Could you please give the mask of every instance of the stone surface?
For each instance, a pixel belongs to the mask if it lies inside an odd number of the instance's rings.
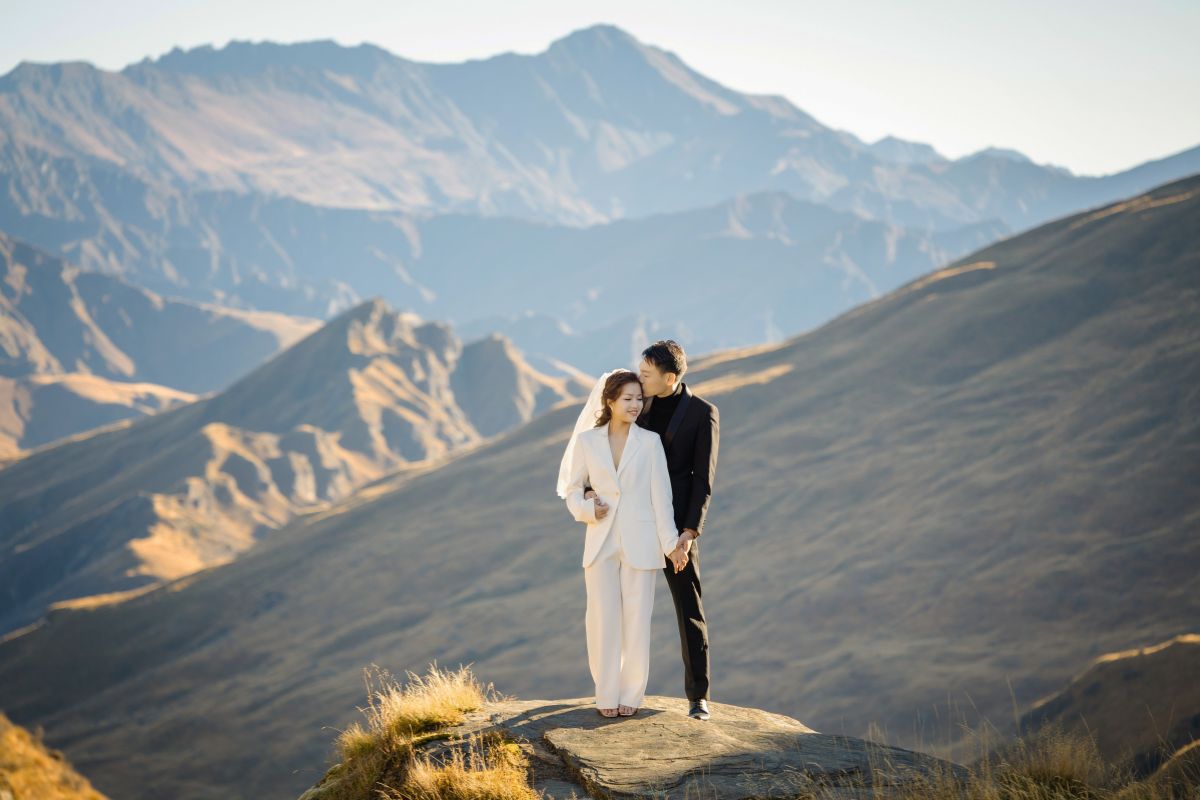
[[[754,798],[888,796],[887,788],[939,774],[964,777],[963,767],[916,752],[872,743],[857,738],[818,733],[792,718],[747,708],[711,702],[712,717],[707,723],[688,718],[685,700],[651,696],[636,717],[611,719],[600,718],[590,700],[531,701],[501,701],[473,714],[450,732],[458,737],[498,730],[520,743],[530,757],[533,785],[553,797],[569,797],[572,784],[580,797],[617,798],[713,798],[731,800]]]

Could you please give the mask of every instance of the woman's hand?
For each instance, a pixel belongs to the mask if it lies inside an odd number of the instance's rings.
[[[677,546],[675,550],[671,553],[669,557],[674,567],[676,574],[686,568],[689,558],[686,552],[681,547]]]
[[[595,498],[595,517],[597,521],[603,519],[607,514],[609,509],[608,504],[603,501],[593,489],[588,489],[584,494],[584,500]]]

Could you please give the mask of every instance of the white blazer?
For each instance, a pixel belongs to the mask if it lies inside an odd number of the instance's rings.
[[[671,488],[664,448],[658,434],[632,424],[618,467],[614,467],[608,439],[609,424],[582,431],[576,438],[566,496],[567,507],[576,520],[587,524],[582,566],[586,568],[594,561],[610,531],[617,530],[630,565],[639,569],[662,569],[665,565],[664,557],[674,550],[679,535],[674,522]],[[608,513],[598,522],[595,516],[595,500],[582,498],[585,482],[609,505]]]

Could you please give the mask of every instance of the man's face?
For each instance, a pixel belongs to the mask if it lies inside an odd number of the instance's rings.
[[[666,396],[674,390],[676,382],[676,377],[674,373],[662,373],[658,367],[647,359],[643,359],[639,368],[639,372],[645,396]]]

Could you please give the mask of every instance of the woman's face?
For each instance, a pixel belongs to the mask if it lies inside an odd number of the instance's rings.
[[[613,419],[625,421],[634,424],[643,407],[642,385],[638,382],[632,381],[623,385],[617,398],[608,404],[611,411]]]

